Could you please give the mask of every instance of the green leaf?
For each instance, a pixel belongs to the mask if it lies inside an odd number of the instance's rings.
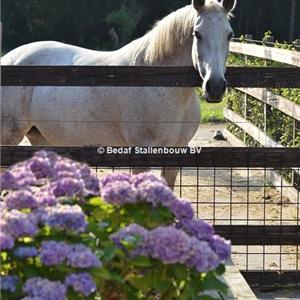
[[[226,269],[224,264],[220,264],[222,265],[218,265],[220,266],[215,270],[216,274],[221,276],[222,275],[225,273]]]
[[[112,272],[104,268],[100,268],[102,269],[97,269],[90,271],[90,274],[96,279],[104,279],[110,281],[115,281],[119,283],[123,283],[124,281],[120,275],[114,272]]]
[[[184,281],[186,281],[188,278],[189,273],[188,272],[186,267],[180,264],[177,264],[173,266],[172,267],[171,271],[177,279]]]
[[[211,296],[207,295],[202,295],[200,296],[196,299],[201,300],[218,300],[221,298],[215,298]]]
[[[147,284],[147,281],[144,280],[143,276],[136,276],[129,278],[128,281],[133,287],[137,289],[143,291],[141,292],[147,293],[151,288],[152,287]]]
[[[108,262],[112,260],[117,254],[117,252],[118,248],[114,245],[112,245],[105,249],[105,250],[103,254],[102,261],[104,262]]]
[[[99,197],[94,197],[90,199],[89,198],[88,204],[92,206],[101,206],[105,204],[103,200]]]
[[[138,267],[150,267],[154,264],[151,261],[149,257],[143,256],[139,256],[141,257],[137,257],[130,261],[131,264]]]
[[[203,280],[201,285],[204,291],[205,290],[215,290],[219,291],[224,294],[227,294],[228,290],[228,286],[216,276],[213,272],[208,272],[210,273],[207,273]]]

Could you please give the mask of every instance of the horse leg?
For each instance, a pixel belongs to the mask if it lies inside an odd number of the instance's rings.
[[[1,104],[1,144],[4,145],[18,145],[22,140],[30,128],[31,126],[30,121],[28,117],[28,110],[30,99],[30,90],[23,87],[2,87]]]
[[[169,187],[174,191],[176,180],[178,173],[180,169],[178,168],[169,168],[163,167],[161,172],[161,176],[165,178]]]
[[[28,133],[27,132],[26,136],[30,142],[31,145],[40,146],[47,146],[51,145],[48,141],[40,132],[36,127],[32,127]]]

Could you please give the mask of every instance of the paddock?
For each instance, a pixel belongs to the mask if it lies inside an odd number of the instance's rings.
[[[279,147],[266,143],[264,148],[247,148],[233,147],[223,148],[203,147],[200,154],[174,155],[114,155],[100,154],[97,147],[47,147],[61,154],[89,164],[99,176],[107,172],[122,170],[130,171],[134,168],[150,167],[154,170],[159,167],[174,168],[179,166],[180,170],[175,186],[175,192],[181,197],[189,200],[193,203],[197,216],[215,224],[217,232],[233,241],[233,261],[251,286],[261,289],[294,286],[300,282],[300,233],[299,177],[294,177],[292,182],[288,182],[280,175],[286,170],[292,170],[298,174],[300,170],[300,149]],[[154,86],[200,86],[199,78],[191,68],[129,67],[5,67],[2,68],[2,86],[33,86],[37,85],[52,86]],[[237,67],[229,69],[227,75],[229,86],[243,88],[272,88],[277,87],[300,88],[300,68],[255,68]],[[2,145],[1,167],[6,167],[30,157],[36,151],[46,147],[11,146]],[[225,115],[229,121],[236,121],[227,109]],[[236,138],[228,133],[229,139],[237,142]],[[249,133],[251,126],[245,127],[240,126]],[[250,122],[237,122],[237,125]],[[198,146],[197,141],[191,146]]]

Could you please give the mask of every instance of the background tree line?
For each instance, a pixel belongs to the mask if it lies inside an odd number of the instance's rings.
[[[163,17],[173,10],[190,3],[191,0],[60,0],[2,0],[3,44],[3,51],[6,52],[22,44],[42,40],[55,40],[80,46],[101,50],[110,50],[115,49],[142,35],[149,30],[155,21]],[[267,30],[271,30],[276,39],[290,41],[300,38],[300,0],[239,0],[232,23],[237,37],[243,34],[252,33],[256,39],[261,39]]]

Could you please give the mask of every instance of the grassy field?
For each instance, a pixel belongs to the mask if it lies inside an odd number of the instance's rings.
[[[220,122],[225,122],[224,116],[223,115],[223,111],[226,105],[225,101],[222,102],[217,104],[212,104],[208,103],[202,96],[200,91],[199,93],[200,103],[201,110],[202,120],[203,123]]]

